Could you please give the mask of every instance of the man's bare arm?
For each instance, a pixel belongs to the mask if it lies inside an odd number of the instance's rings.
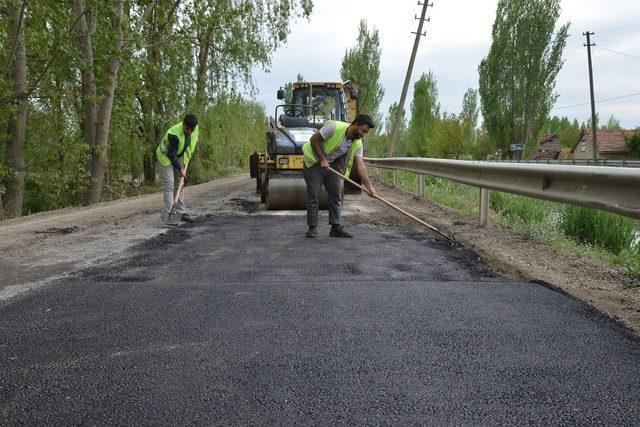
[[[320,161],[321,168],[328,169],[329,165],[321,146],[321,144],[323,141],[322,135],[318,131],[310,137],[311,146],[316,157],[321,160]]]

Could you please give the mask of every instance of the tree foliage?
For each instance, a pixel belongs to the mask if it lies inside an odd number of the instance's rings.
[[[567,148],[571,148],[578,140],[584,128],[576,119],[572,122],[566,117],[553,116],[552,118],[548,119],[543,128],[542,131],[545,135],[558,135],[560,139],[560,147]]]
[[[467,124],[464,119],[453,114],[444,113],[442,118],[436,121],[435,132],[433,137],[427,147],[427,156],[435,158],[461,159],[469,152],[470,147]]]
[[[605,130],[621,130],[623,129],[620,123],[619,119],[618,119],[612,115],[611,115],[608,120],[606,124],[600,127],[600,129]]]
[[[243,101],[238,93],[253,90],[250,71],[256,66],[268,69],[272,52],[285,42],[293,19],[309,17],[313,4],[311,0],[132,0],[121,2],[96,0],[38,1],[7,0],[0,13],[0,138],[8,144],[17,141],[7,130],[15,120],[19,102],[26,102],[26,119],[24,144],[8,156],[4,149],[0,154],[0,191],[5,192],[18,172],[24,173],[24,200],[12,215],[57,208],[82,201],[86,203],[122,196],[122,180],[136,178],[152,183],[155,173],[155,149],[167,128],[190,110],[202,117],[201,147],[203,156],[211,151],[210,140],[223,145],[226,149],[216,152],[216,162],[203,158],[194,180],[214,175],[231,164],[242,166],[246,160],[203,124],[212,111],[230,113],[223,116],[234,124],[223,133],[232,141],[245,141],[247,128],[258,146],[264,138],[256,129],[265,126],[260,105]],[[22,44],[27,52],[25,87],[17,91],[10,66],[20,57]],[[11,30],[21,9],[23,18],[21,28],[25,43],[16,43]],[[14,160],[24,155],[24,167]],[[244,142],[240,154],[247,154]],[[238,133],[229,137],[228,129]]]
[[[474,143],[476,131],[479,116],[478,95],[478,91],[474,89],[470,88],[463,94],[462,109],[460,114],[460,118],[463,124],[465,132],[465,136],[469,144],[470,143]]]
[[[408,130],[407,139],[407,154],[411,156],[425,156],[430,139],[434,136],[437,122],[440,115],[440,104],[438,100],[438,95],[437,82],[435,76],[431,70],[427,74],[423,73],[414,86],[413,99],[411,105],[411,117]]]
[[[555,31],[560,12],[560,0],[499,0],[492,32],[492,44],[488,54],[481,62],[479,69],[479,88],[482,112],[488,134],[494,144],[506,155],[510,143],[524,143],[527,154],[535,151],[537,140],[548,115],[558,96],[554,91],[556,78],[563,64],[562,56],[568,35],[569,23],[563,25]]]
[[[640,129],[637,129],[633,134],[629,136],[625,136],[626,144],[632,157],[636,159],[640,159]]]
[[[384,95],[384,90],[380,82],[380,62],[381,52],[379,35],[378,30],[374,27],[370,32],[366,20],[362,19],[359,24],[357,41],[355,46],[347,50],[342,60],[340,74],[342,81],[346,81],[350,77],[354,75],[360,86],[359,101],[359,113],[370,115],[376,124],[381,124],[381,115],[379,111],[379,107]],[[371,133],[376,135],[379,131],[380,126],[377,126]]]
[[[285,84],[284,88],[285,94],[284,102],[286,103],[290,103],[292,102],[293,90],[293,82],[290,81]],[[304,76],[300,73],[298,73],[296,79],[297,82],[300,83],[304,82]]]

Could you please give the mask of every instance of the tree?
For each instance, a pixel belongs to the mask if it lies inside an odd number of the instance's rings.
[[[434,136],[427,148],[427,153],[429,157],[440,158],[459,159],[468,152],[470,147],[468,143],[467,134],[468,128],[464,120],[454,114],[450,114],[444,113],[442,118],[436,121],[435,131]]]
[[[215,150],[216,161],[205,164],[216,169],[201,171],[206,178],[246,163],[245,153],[262,142],[264,123],[263,106],[242,100],[238,90],[251,91],[250,71],[256,64],[268,68],[271,52],[286,39],[293,16],[309,16],[312,1],[250,0],[145,0],[111,1],[94,0],[46,1],[6,0],[0,8],[0,126],[0,141],[5,144],[0,154],[0,210],[11,207],[11,215],[54,209],[81,201],[86,204],[123,195],[124,181],[139,176],[143,169],[150,182],[155,175],[155,149],[166,128],[190,109],[202,115],[201,146],[212,152],[209,141],[221,144],[221,150]],[[229,141],[237,141],[245,136],[237,133],[250,128],[252,141],[230,144],[215,136],[225,125],[232,130]],[[209,128],[206,118],[212,110],[224,112],[226,123],[219,121]],[[24,194],[24,201],[15,203],[18,193]]]
[[[190,106],[191,111],[200,114],[204,111],[207,98],[212,99],[220,92],[219,88],[240,85],[251,85],[251,70],[256,65],[260,65],[265,69],[270,65],[271,53],[287,39],[292,14],[308,18],[312,10],[313,4],[311,0],[265,0],[257,2],[253,0],[213,0],[199,1],[193,0],[187,8],[190,23],[195,32],[195,45],[197,52],[195,93]],[[197,150],[192,160],[192,179],[197,182],[199,155]]]
[[[80,66],[82,77],[83,109],[83,138],[89,148],[90,156],[87,168],[90,174],[88,187],[83,196],[83,205],[90,205],[100,201],[108,159],[108,147],[113,105],[118,74],[123,56],[130,47],[133,35],[139,34],[155,3],[151,2],[139,10],[131,11],[125,17],[124,2],[117,2],[106,4],[95,4],[93,8],[88,8],[84,0],[73,0],[73,9],[79,28],[78,41],[81,60]],[[96,25],[109,34],[106,41],[94,42],[91,18],[88,16],[97,16]],[[133,19],[137,19],[136,27],[131,27]],[[123,27],[127,28],[126,34]]]
[[[623,129],[620,123],[619,119],[615,118],[612,114],[605,125],[600,127],[600,129],[605,130],[621,130]]]
[[[633,158],[640,159],[640,127],[633,134],[629,136],[625,135],[626,144]]]
[[[359,113],[371,115],[375,123],[381,123],[381,115],[379,111],[379,106],[384,94],[384,90],[380,82],[380,61],[381,51],[378,30],[374,27],[370,32],[367,26],[366,20],[361,20],[358,29],[358,35],[355,47],[351,48],[346,51],[342,61],[340,73],[342,81],[348,80],[350,76],[355,76],[360,86],[359,101]],[[375,127],[371,133],[375,134],[379,133],[379,127]]]
[[[285,97],[284,99],[285,103],[290,103],[292,102],[293,90],[293,82],[287,82],[284,87],[285,93]],[[297,77],[297,82],[300,83],[304,82],[304,76],[298,72]]]
[[[560,139],[560,147],[571,148],[576,143],[582,132],[582,129],[576,118],[572,123],[567,117],[560,117],[554,116],[547,120],[542,130],[546,135],[558,135]]]
[[[394,103],[389,106],[387,115],[384,124],[384,128],[380,130],[379,134],[371,136],[367,135],[367,143],[365,147],[366,154],[376,157],[381,157],[385,155],[391,136],[392,128],[395,120],[398,103]],[[407,123],[405,111],[403,111],[397,137],[397,143],[395,152],[400,156],[406,156],[406,145]]]
[[[5,190],[3,196],[3,207],[10,216],[20,216],[22,211],[25,183],[25,162],[24,157],[25,137],[28,103],[26,91],[27,85],[27,56],[24,33],[24,15],[26,2],[10,1],[7,6],[7,12],[10,35],[9,39],[11,48],[5,67],[9,74],[9,79],[12,93],[18,94],[10,107],[6,126],[5,159],[6,170],[4,175],[3,186]]]
[[[436,122],[440,114],[440,106],[438,98],[437,80],[431,70],[427,74],[423,73],[414,85],[413,99],[411,105],[411,117],[408,130],[407,139],[407,154],[411,156],[426,156],[428,143],[435,133]]]
[[[465,131],[465,137],[469,143],[473,143],[475,140],[475,134],[479,116],[478,97],[478,91],[470,87],[465,93],[463,97],[462,110],[460,114],[460,118],[463,124]]]
[[[481,62],[479,69],[479,89],[482,111],[488,133],[493,143],[506,155],[510,143],[525,143],[525,153],[532,153],[535,149],[539,134],[558,95],[554,93],[556,78],[563,64],[562,56],[568,35],[569,23],[562,25],[554,35],[555,26],[560,14],[560,0],[499,0],[492,32],[492,44],[488,54]]]

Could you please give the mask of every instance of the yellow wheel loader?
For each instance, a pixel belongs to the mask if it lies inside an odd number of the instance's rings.
[[[319,128],[328,120],[337,120],[351,123],[358,111],[358,87],[354,77],[345,82],[294,82],[290,102],[278,105],[275,110],[274,118],[270,120],[270,129],[266,134],[266,151],[260,153],[256,152],[250,156],[250,176],[256,179],[256,188],[268,210],[297,210],[306,209],[306,187],[303,176],[304,161],[302,147]],[[326,209],[327,197],[323,187],[320,208]],[[278,100],[285,100],[285,89],[279,89],[277,95]],[[361,182],[354,167],[350,178],[357,182]]]

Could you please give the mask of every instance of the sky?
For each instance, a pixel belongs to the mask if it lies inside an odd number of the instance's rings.
[[[365,18],[370,29],[374,26],[379,32],[381,43],[381,81],[385,94],[380,110],[385,117],[390,104],[399,100],[414,40],[418,22],[415,18],[422,11],[416,0],[353,0],[349,1],[327,0],[314,0],[314,10],[309,20],[299,19],[292,24],[288,41],[275,52],[268,73],[260,69],[254,70],[254,82],[258,91],[254,98],[265,105],[268,114],[272,115],[277,104],[276,91],[288,81],[294,81],[300,72],[307,81],[338,81],[341,62],[346,50],[355,46],[359,20]],[[561,16],[557,26],[571,21],[570,33],[564,53],[565,63],[556,81],[556,92],[560,95],[552,114],[585,121],[590,118],[588,65],[584,31],[596,32],[591,39],[597,46],[592,48],[596,109],[602,123],[612,115],[619,119],[623,127],[631,129],[640,126],[640,25],[640,0],[563,0]],[[491,32],[498,0],[434,0],[427,13],[431,20],[425,23],[426,37],[421,37],[405,107],[409,111],[414,83],[422,74],[432,70],[437,78],[441,111],[460,113],[463,95],[467,89],[478,87],[478,65],[487,54],[491,44]]]

